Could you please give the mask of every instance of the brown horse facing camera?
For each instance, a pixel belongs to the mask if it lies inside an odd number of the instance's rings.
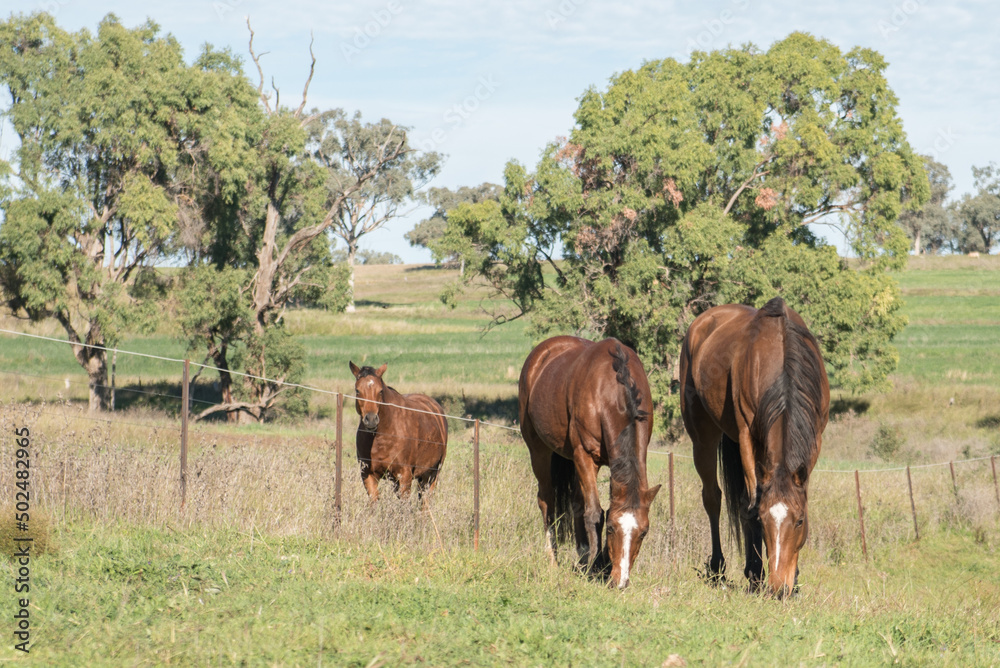
[[[538,482],[537,501],[543,517],[547,551],[554,564],[557,538],[554,526],[559,517],[560,537],[567,535],[568,514],[572,509],[578,553],[583,563],[594,569],[599,552],[611,562],[610,583],[624,589],[649,525],[649,508],[660,487],[647,488],[646,453],[652,429],[652,416],[641,407],[651,407],[652,401],[645,372],[635,352],[613,338],[598,342],[562,335],[542,342],[530,353],[522,369],[519,382],[519,416],[522,434],[529,450],[533,472]],[[610,504],[607,514],[607,553],[601,553],[601,532],[606,521],[597,490],[597,474],[600,466],[611,467]]]
[[[447,444],[447,424],[442,407],[434,399],[422,394],[401,394],[383,382],[382,378],[387,367],[386,363],[377,369],[367,366],[360,368],[350,361],[350,368],[355,378],[356,410],[361,418],[356,435],[356,445],[362,480],[372,503],[378,499],[378,483],[385,476],[390,478],[399,497],[409,497],[412,481],[417,479],[419,496],[427,503],[424,493],[432,492],[445,457]]]
[[[684,424],[692,440],[695,465],[702,480],[702,500],[710,521],[712,547],[708,574],[721,580],[725,569],[719,531],[721,493],[716,476],[716,457],[720,458],[732,533],[740,544],[742,530],[746,553],[745,574],[755,591],[765,582],[761,547],[762,537],[767,550],[769,591],[780,598],[796,590],[799,552],[808,535],[807,502],[808,479],[818,457],[829,411],[829,385],[819,345],[799,315],[777,296],[759,310],[744,305],[724,305],[709,309],[693,321],[684,340],[680,357],[681,405]]]

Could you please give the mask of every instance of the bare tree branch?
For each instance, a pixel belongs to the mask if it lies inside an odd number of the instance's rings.
[[[300,118],[302,112],[306,105],[308,90],[315,71],[316,58],[313,49],[314,36],[311,31],[311,36],[309,50],[311,57],[311,62],[309,74],[304,86],[301,103],[293,114],[295,118]]]
[[[272,112],[268,96],[263,93],[264,84],[264,76],[262,68],[259,61],[261,57],[269,52],[265,52],[258,55],[254,51],[253,46],[254,32],[251,26],[249,16],[247,16],[247,26],[250,33],[249,44],[249,51],[252,59],[257,69],[259,76],[259,84],[257,89],[258,95],[268,113]]]

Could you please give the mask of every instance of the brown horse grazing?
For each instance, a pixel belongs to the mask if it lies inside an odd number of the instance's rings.
[[[432,492],[445,457],[447,442],[447,424],[442,407],[434,399],[422,394],[401,394],[383,382],[382,377],[387,367],[386,363],[377,369],[367,366],[360,368],[350,361],[350,368],[355,378],[356,410],[361,417],[356,436],[357,453],[363,483],[372,502],[378,500],[378,481],[387,475],[393,483],[397,494],[402,498],[408,497],[413,479],[418,481],[418,496]]]
[[[742,529],[746,552],[745,573],[755,591],[763,585],[762,535],[767,550],[770,591],[780,597],[795,590],[798,572],[797,559],[808,533],[807,506],[808,479],[818,457],[829,411],[829,385],[818,342],[798,314],[777,297],[758,310],[744,305],[724,305],[709,309],[693,321],[683,343],[680,360],[681,402],[684,424],[692,440],[695,465],[702,480],[702,500],[711,525],[712,555],[708,566],[711,575],[721,579],[725,569],[719,533],[721,495],[716,476],[716,456],[720,458],[732,533],[740,543]]]
[[[530,453],[532,469],[538,481],[538,503],[543,518],[547,549],[554,564],[557,518],[565,518],[572,507],[578,554],[592,568],[601,550],[601,533],[605,520],[597,489],[597,473],[602,464],[611,468],[610,505],[607,515],[607,557],[612,565],[611,580],[621,589],[628,585],[629,573],[649,527],[649,507],[660,487],[647,488],[646,453],[652,429],[652,416],[640,407],[653,404],[645,372],[635,352],[613,339],[596,342],[569,336],[558,336],[542,342],[530,353],[522,369],[519,382],[519,416],[522,434]],[[560,537],[566,534],[566,521],[560,521]]]

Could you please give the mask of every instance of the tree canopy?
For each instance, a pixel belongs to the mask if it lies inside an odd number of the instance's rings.
[[[886,271],[902,266],[909,243],[895,219],[905,210],[920,208],[930,195],[920,157],[911,150],[896,111],[897,102],[884,77],[885,61],[877,52],[859,47],[844,53],[828,42],[797,32],[763,52],[752,45],[692,55],[688,64],[665,58],[613,77],[606,90],[590,89],[581,96],[571,137],[551,143],[533,173],[513,161],[506,166],[504,190],[497,201],[463,204],[449,212],[440,252],[455,253],[472,269],[465,280],[483,277],[500,293],[512,298],[514,309],[497,315],[498,321],[529,314],[535,335],[573,331],[588,336],[615,336],[637,349],[650,373],[656,400],[669,417],[678,403],[671,391],[681,337],[693,318],[716,303],[739,302],[760,305],[778,293],[802,313],[820,339],[833,381],[857,391],[882,385],[898,360],[890,340],[903,326],[898,289]],[[841,229],[856,260],[851,266],[813,231],[816,224]]]
[[[420,200],[434,208],[432,215],[419,223],[411,230],[404,235],[411,246],[420,246],[434,251],[439,240],[443,237],[447,222],[448,211],[454,209],[460,204],[465,202],[474,204],[489,199],[497,199],[501,188],[493,183],[483,183],[477,186],[462,186],[454,190],[444,187],[435,187],[422,194]],[[453,258],[435,256],[436,261],[446,261]]]
[[[90,409],[104,408],[108,402],[106,352],[99,347],[114,345],[124,327],[140,325],[156,305],[146,297],[157,292],[152,264],[175,251],[179,242],[179,199],[185,198],[184,149],[216,135],[215,117],[226,107],[231,80],[231,61],[226,54],[208,50],[192,65],[185,64],[179,44],[150,21],[134,29],[124,28],[113,14],[104,18],[94,35],[84,29],[74,34],[58,28],[50,15],[13,16],[0,24],[0,83],[10,97],[2,115],[13,126],[18,142],[10,163],[0,161],[0,208],[4,214],[0,232],[0,286],[11,312],[36,320],[53,317],[66,332],[76,358],[90,376]]]

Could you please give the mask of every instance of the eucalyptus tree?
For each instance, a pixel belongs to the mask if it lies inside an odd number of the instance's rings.
[[[431,216],[421,221],[404,235],[411,246],[420,246],[426,248],[434,253],[438,242],[443,238],[447,223],[447,213],[462,203],[474,204],[489,199],[497,199],[501,190],[500,186],[485,182],[477,186],[462,186],[454,190],[444,187],[431,188],[421,195],[420,200],[434,208]],[[461,259],[452,257],[447,254],[440,256],[435,253],[434,257],[437,262]]]
[[[874,50],[859,48],[844,53],[827,41],[796,32],[763,52],[752,45],[692,55],[688,63],[665,58],[615,76],[605,90],[589,89],[580,99],[571,136],[548,147],[533,173],[513,161],[505,169],[505,188],[498,201],[461,205],[451,211],[440,247],[467,260],[466,282],[482,276],[514,305],[498,321],[530,314],[534,335],[557,331],[617,337],[637,349],[650,374],[658,407],[671,418],[678,400],[671,390],[681,338],[692,319],[715,303],[738,302],[760,305],[779,293],[808,320],[820,339],[833,380],[848,389],[883,386],[898,357],[890,341],[905,323],[897,286],[887,272],[904,264],[909,241],[895,221],[902,211],[921,207],[930,190],[920,159],[910,148],[896,110],[897,100],[883,75],[887,62]],[[857,258],[852,267],[816,234],[817,224],[841,230]],[[556,262],[560,246],[565,262]]]
[[[956,207],[960,223],[956,241],[956,250],[963,252],[981,252],[989,254],[1000,239],[1000,170],[994,162],[984,167],[972,167],[976,191],[975,195],[965,195]]]
[[[350,301],[346,310],[353,313],[354,268],[361,238],[383,227],[389,222],[406,213],[400,209],[415,201],[418,190],[439,172],[442,157],[436,152],[421,152],[410,147],[405,130],[384,118],[374,123],[363,122],[359,112],[349,117],[340,109],[322,112],[312,117],[307,125],[310,154],[327,172],[327,205],[337,210],[330,232],[345,243],[349,278]]]
[[[15,15],[0,24],[0,84],[8,95],[1,114],[13,129],[17,142],[10,160],[1,162],[0,284],[4,299],[15,315],[36,320],[54,318],[66,333],[74,355],[89,376],[90,410],[106,409],[108,403],[106,347],[115,345],[124,329],[150,323],[159,293],[153,264],[173,252],[178,237],[177,173],[185,147],[206,131],[202,112],[219,76],[215,54],[207,51],[198,63],[186,65],[179,44],[150,21],[134,29],[126,29],[113,14],[105,17],[93,35],[87,29],[72,33],[59,28],[48,14]]]
[[[291,389],[304,373],[304,351],[284,327],[284,313],[290,304],[306,301],[344,309],[349,301],[348,276],[334,261],[328,235],[341,226],[346,212],[371,193],[390,192],[389,203],[379,198],[374,207],[386,207],[407,189],[394,181],[397,173],[412,161],[405,130],[385,122],[378,125],[378,141],[354,143],[355,133],[370,138],[360,120],[346,121],[340,111],[305,110],[317,59],[313,55],[302,94],[295,107],[282,104],[279,88],[266,89],[261,57],[254,45],[254,33],[248,22],[250,59],[257,73],[256,87],[244,77],[239,100],[249,88],[254,104],[243,106],[221,151],[228,159],[215,159],[212,152],[191,155],[190,172],[202,175],[194,194],[190,197],[189,228],[202,233],[189,234],[191,263],[182,292],[182,323],[194,347],[204,347],[219,371],[223,402],[200,413],[199,419],[222,412],[232,421],[261,421],[274,411],[280,397]],[[240,383],[234,383],[231,370],[238,368],[243,375]],[[350,159],[341,161],[337,146],[345,146]]]
[[[913,252],[917,255],[927,252],[936,252],[946,245],[956,233],[953,213],[945,203],[946,199],[953,188],[952,178],[948,167],[929,156],[921,155],[923,166],[929,182],[930,196],[926,203],[918,210],[905,210],[899,215],[898,222],[913,241]]]

